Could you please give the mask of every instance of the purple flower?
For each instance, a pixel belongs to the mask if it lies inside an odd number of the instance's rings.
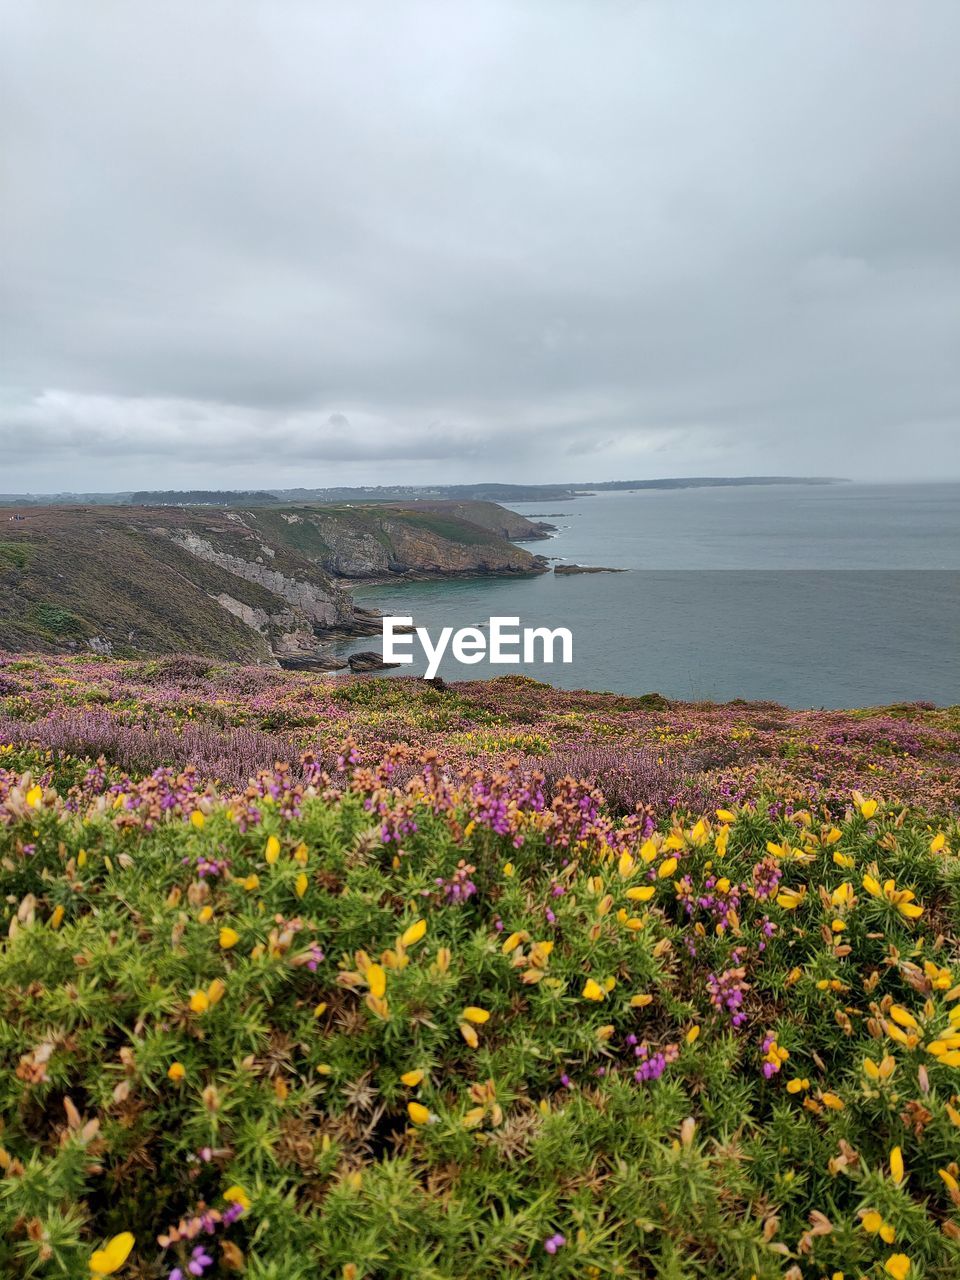
[[[556,1254],[559,1248],[563,1247],[566,1243],[565,1237],[558,1232],[547,1238],[544,1244],[545,1251],[551,1255]]]

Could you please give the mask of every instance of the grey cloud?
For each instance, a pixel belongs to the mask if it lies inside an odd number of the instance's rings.
[[[950,0],[788,4],[659,0],[492,0],[472,8],[430,0],[354,5],[325,0],[112,3],[0,0],[0,432],[5,488],[105,488],[197,482],[230,485],[485,478],[569,479],[698,471],[827,471],[883,477],[960,475],[960,193],[959,8]]]

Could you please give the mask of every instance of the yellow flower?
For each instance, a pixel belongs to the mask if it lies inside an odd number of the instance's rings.
[[[728,823],[733,823],[736,819],[736,815],[728,809],[716,809],[716,816],[721,822]]]
[[[809,1078],[794,1078],[787,1082],[786,1087],[787,1091],[792,1094],[809,1090],[810,1086]]]
[[[883,1220],[882,1215],[875,1211],[871,1210],[864,1213],[861,1218],[861,1222],[864,1229],[871,1234],[876,1234],[880,1229],[883,1224]]]
[[[379,964],[374,963],[370,965],[367,970],[366,977],[370,992],[375,997],[379,999],[383,997],[386,991],[386,973],[383,967]]]
[[[806,886],[803,886],[798,890],[786,888],[781,890],[776,899],[777,903],[786,910],[795,910],[803,901],[806,895]]]
[[[901,1148],[896,1146],[891,1149],[889,1160],[891,1176],[898,1185],[904,1181],[905,1172]]]
[[[412,946],[422,940],[426,933],[427,929],[427,923],[425,919],[419,919],[405,930],[401,936],[401,943],[407,947]]]
[[[242,882],[242,886],[246,891],[251,892],[257,890],[260,886],[259,876],[256,874],[250,874]]]
[[[844,1104],[842,1100],[835,1094],[831,1092],[821,1093],[820,1097],[823,1104],[830,1109],[838,1111],[843,1110]]]
[[[690,1028],[686,1034],[686,1043],[692,1045],[696,1040],[699,1037],[701,1029],[699,1025],[695,1025]]]
[[[605,993],[602,987],[592,978],[587,978],[581,994],[583,998],[593,1001],[602,1001],[605,997]]]
[[[327,1002],[321,1002],[316,1005],[313,1011],[313,1018],[320,1018],[327,1009]]]
[[[878,802],[874,799],[868,799],[861,802],[859,806],[860,812],[863,817],[868,820],[874,816],[878,808]]]
[[[43,797],[43,791],[42,787],[38,785],[34,785],[27,792],[25,797],[26,803],[29,807],[37,807],[40,803]]]
[[[630,999],[630,1007],[637,1008],[647,1007],[653,1000],[653,996],[645,993],[634,994]]]
[[[660,866],[657,873],[659,879],[666,879],[673,875],[677,868],[678,862],[674,856],[665,860]]]
[[[220,978],[215,978],[208,986],[206,994],[210,1005],[214,1005],[220,1001],[225,993],[225,984]]]
[[[950,1192],[955,1193],[960,1192],[960,1184],[957,1179],[947,1169],[939,1169],[938,1173],[940,1177],[944,1182]]]
[[[51,915],[50,922],[51,929],[58,930],[63,921],[65,912],[63,905],[57,905]]]
[[[908,1256],[901,1253],[890,1255],[885,1264],[885,1269],[890,1276],[895,1280],[906,1280],[911,1270],[911,1263]]]
[[[201,910],[198,915],[198,922],[202,924],[206,924],[212,919],[214,914],[212,906],[206,905]]]
[[[194,810],[191,814],[190,819],[191,823],[195,828],[200,829],[204,826],[205,820],[204,814],[199,810]]]
[[[408,1115],[412,1123],[416,1125],[423,1125],[428,1123],[430,1119],[430,1113],[427,1107],[416,1101],[410,1101],[407,1106]]]
[[[89,1266],[93,1276],[104,1276],[114,1274],[124,1265],[135,1243],[135,1237],[129,1232],[124,1232],[113,1237],[104,1249],[95,1251],[90,1260]]]
[[[281,849],[279,839],[274,835],[270,835],[267,840],[265,850],[265,859],[269,866],[276,863],[280,855]]]
[[[238,1185],[231,1185],[224,1193],[224,1199],[229,1203],[238,1203],[244,1211],[248,1211],[251,1205],[251,1200],[243,1188]]]
[[[882,896],[883,892],[881,885],[872,875],[864,875],[862,882],[863,888],[873,896],[878,897]]]
[[[482,1008],[474,1006],[468,1006],[463,1010],[462,1017],[465,1021],[479,1025],[485,1024],[490,1019],[490,1013],[486,1010]]]
[[[651,885],[631,888],[626,891],[626,896],[630,901],[644,902],[650,900],[653,896],[655,892],[655,886]]]
[[[234,947],[239,940],[240,935],[232,928],[226,926],[220,929],[219,936],[219,944],[221,948],[225,950]]]
[[[302,898],[307,891],[309,884],[308,875],[304,872],[300,872],[296,879],[294,888],[297,897]]]
[[[515,869],[512,862],[507,862],[503,868],[503,873],[505,877],[509,878],[513,877]]]
[[[403,1073],[400,1077],[401,1082],[408,1088],[413,1088],[420,1084],[424,1077],[424,1070],[414,1069]]]
[[[890,1008],[889,1013],[891,1018],[902,1027],[914,1029],[918,1028],[918,1023],[911,1013],[902,1006],[894,1004]]]
[[[190,998],[189,1005],[192,1012],[199,1014],[206,1012],[209,1006],[209,1000],[206,993],[202,990],[198,990],[193,992]]]
[[[476,1031],[471,1025],[465,1022],[460,1022],[458,1026],[460,1033],[467,1044],[474,1049],[478,1048],[479,1040]]]
[[[940,832],[931,840],[929,848],[932,853],[939,853],[944,849],[946,844],[946,837],[944,833]]]
[[[523,933],[519,932],[515,932],[508,936],[501,946],[501,950],[504,955],[509,954],[518,947],[524,939]]]

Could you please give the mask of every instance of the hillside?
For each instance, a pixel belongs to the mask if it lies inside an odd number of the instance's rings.
[[[114,508],[50,507],[19,510],[4,520],[0,540],[0,648],[49,652],[93,651],[132,655],[189,651],[241,662],[323,661],[323,643],[340,634],[369,634],[378,627],[368,611],[357,608],[342,578],[542,572],[541,562],[488,530],[447,513],[355,508],[221,510],[204,508]]]
[[[344,680],[182,658],[130,661],[0,656],[0,1276],[47,1280],[114,1275],[120,1280],[421,1280],[645,1276],[694,1280],[953,1279],[959,1271],[960,909],[957,710],[907,706],[848,712],[789,712],[772,704],[698,705],[557,690],[517,677],[437,688],[417,680]]]

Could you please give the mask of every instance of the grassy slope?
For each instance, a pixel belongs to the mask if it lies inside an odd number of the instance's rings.
[[[109,639],[118,653],[156,653],[190,651],[238,661],[257,661],[269,657],[269,644],[210,598],[222,593],[269,614],[283,610],[285,602],[267,590],[192,556],[157,532],[189,528],[220,551],[237,555],[332,594],[334,589],[324,567],[331,555],[325,536],[372,535],[391,557],[399,555],[389,528],[410,528],[424,538],[431,562],[443,564],[444,553],[477,547],[480,556],[492,552],[512,567],[535,569],[533,558],[483,528],[443,514],[342,506],[306,512],[317,517],[290,524],[277,509],[259,509],[242,513],[246,527],[230,520],[228,513],[208,509],[46,508],[28,510],[24,522],[7,522],[0,550],[0,648],[54,652],[84,644],[95,635]],[[272,558],[261,554],[261,541],[274,551]]]

